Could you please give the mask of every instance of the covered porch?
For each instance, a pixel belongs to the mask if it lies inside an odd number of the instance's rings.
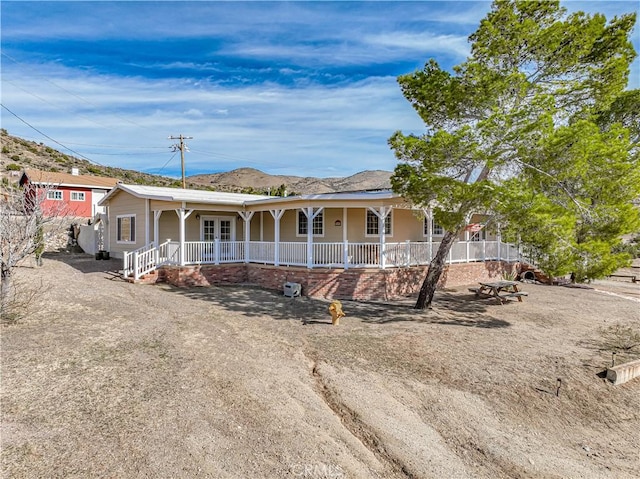
[[[376,268],[380,269],[429,265],[440,244],[436,242],[415,241],[372,243],[352,242],[347,241],[327,243],[248,241],[223,241],[216,239],[212,241],[167,241],[159,245],[152,244],[124,254],[124,275],[137,279],[163,265],[187,266],[192,265],[214,265],[238,263],[248,263],[278,266],[295,266],[309,268],[336,268],[345,270],[355,268]],[[485,261],[496,261],[511,262],[519,260],[520,255],[516,246],[498,241],[484,241],[461,241],[454,243],[447,260],[449,264]]]

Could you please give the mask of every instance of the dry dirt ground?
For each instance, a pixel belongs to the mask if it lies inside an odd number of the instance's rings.
[[[422,313],[411,309],[412,302],[343,302],[347,316],[338,327],[331,326],[327,302],[305,298],[292,299],[251,286],[213,287],[184,290],[162,285],[132,285],[106,272],[120,267],[117,261],[97,261],[85,255],[46,256],[43,268],[21,267],[17,275],[42,289],[34,309],[25,320],[2,328],[2,477],[264,478],[297,477],[332,478],[638,478],[640,462],[640,378],[615,388],[599,375],[611,362],[611,349],[626,340],[614,332],[625,327],[640,328],[640,284],[606,281],[592,285],[593,289],[523,284],[527,299],[502,306],[475,298],[464,288],[438,292],[433,309]],[[618,355],[618,362],[638,358],[638,348]]]

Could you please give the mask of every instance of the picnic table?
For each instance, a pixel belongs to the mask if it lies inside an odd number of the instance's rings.
[[[522,302],[522,297],[529,295],[525,292],[519,291],[517,282],[513,281],[501,280],[503,281],[491,282],[480,282],[480,288],[469,288],[469,291],[474,292],[476,297],[494,298],[498,300],[499,304],[503,304],[511,298],[517,298],[518,302]]]

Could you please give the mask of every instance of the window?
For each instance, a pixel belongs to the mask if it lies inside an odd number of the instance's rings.
[[[85,201],[85,192],[72,191],[71,194],[71,201]]]
[[[321,211],[314,217],[312,227],[314,236],[324,236],[324,224],[323,211]],[[308,219],[306,215],[303,211],[298,211],[298,221],[297,236],[306,236],[308,232]]]
[[[482,241],[486,240],[486,231],[483,229],[479,231],[471,233],[469,239],[471,241],[476,241],[474,242]]]
[[[61,201],[63,198],[63,192],[60,190],[51,190],[47,191],[47,199],[52,200]]]
[[[433,223],[433,228],[432,235],[435,236],[443,236],[444,234],[444,228],[436,223]],[[429,219],[425,217],[423,224],[423,232],[424,236],[428,236],[429,234]]]
[[[116,236],[119,243],[135,243],[135,215],[129,215],[125,216],[117,216],[117,232]]]
[[[366,219],[366,236],[379,236],[379,221],[378,217],[375,213],[370,210],[367,210]],[[385,231],[384,232],[385,235],[392,235],[391,228],[392,220],[391,218],[393,213],[391,212],[386,216],[384,224]]]

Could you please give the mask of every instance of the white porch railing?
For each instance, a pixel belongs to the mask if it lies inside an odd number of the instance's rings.
[[[171,248],[171,242],[166,242],[156,248],[153,243],[130,252],[125,252],[123,259],[123,274],[125,277],[133,275],[134,279],[138,279],[143,275],[153,271],[159,266],[163,264],[173,264],[178,263],[177,256],[178,248]]]
[[[345,268],[361,268],[404,267],[429,264],[437,251],[439,243],[405,241],[397,243],[356,243],[346,242],[324,243],[313,243],[311,250],[312,257],[308,258],[307,242],[280,242],[276,256],[276,242],[249,242],[247,249],[245,241],[217,241],[194,241],[184,242],[184,265],[205,264],[241,263],[245,262],[276,265]],[[175,241],[168,241],[155,248],[152,244],[124,254],[124,276],[132,275],[136,279],[164,264],[180,264],[180,243]],[[521,258],[516,246],[496,241],[461,241],[453,244],[446,262],[459,263],[492,260],[514,261]]]

